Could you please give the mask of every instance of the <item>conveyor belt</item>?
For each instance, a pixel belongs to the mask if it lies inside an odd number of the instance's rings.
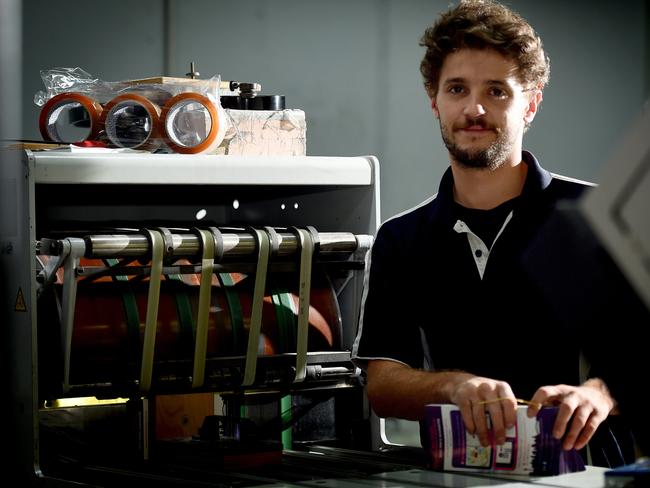
[[[556,476],[536,477],[497,474],[437,472],[425,469],[421,450],[413,448],[396,448],[386,452],[357,451],[319,446],[313,446],[307,451],[285,451],[279,464],[260,467],[226,471],[208,466],[194,466],[167,464],[163,466],[153,464],[141,467],[137,471],[119,467],[69,465],[61,474],[73,480],[105,487],[124,486],[152,487],[161,488],[182,486],[190,488],[199,487],[279,488],[284,487],[368,488],[477,487],[493,486],[518,488],[523,486],[565,488],[605,488],[604,468],[588,466],[586,471]]]
[[[229,486],[236,487],[248,487],[280,483],[292,484],[308,482],[319,482],[329,479],[342,479],[363,478],[380,473],[422,468],[422,451],[414,449],[389,453],[378,453],[318,446],[314,446],[305,451],[284,451],[280,462],[256,467],[241,467],[237,469],[220,469],[216,460],[212,463],[204,457],[192,465],[187,463],[185,459],[179,459],[177,463],[172,462],[156,463],[152,462],[129,466],[123,465],[105,466],[76,463],[61,463],[49,468],[49,472],[67,479],[109,487],[114,486],[135,486],[142,487],[155,486],[160,488],[177,486],[194,487],[208,486],[213,487]]]

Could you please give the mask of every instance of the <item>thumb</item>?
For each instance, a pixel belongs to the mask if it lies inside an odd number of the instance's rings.
[[[530,419],[531,418],[536,416],[543,406],[542,403],[538,402],[528,401],[527,415]]]

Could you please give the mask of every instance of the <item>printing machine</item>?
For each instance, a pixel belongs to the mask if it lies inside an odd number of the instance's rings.
[[[236,486],[361,488],[365,486],[474,486],[515,483],[545,486],[605,487],[605,468],[588,467],[587,471],[550,479],[493,474],[436,472],[426,469],[426,455],[421,448],[396,445],[381,428],[393,419],[377,419],[367,403],[362,372],[349,361],[360,312],[368,254],[379,223],[379,165],[375,157],[237,156],[160,154],[69,149],[62,151],[4,150],[0,194],[0,296],[4,298],[2,356],[8,366],[4,410],[7,445],[5,475],[22,486]]]
[[[9,374],[13,467],[23,479],[48,486],[81,483],[104,486],[128,483],[162,486],[247,486],[351,476],[421,465],[420,451],[384,453],[363,389],[363,377],[349,360],[363,291],[367,254],[379,221],[379,168],[375,157],[253,157],[76,151],[24,151],[4,173],[1,223],[3,291],[10,306],[5,329]]]

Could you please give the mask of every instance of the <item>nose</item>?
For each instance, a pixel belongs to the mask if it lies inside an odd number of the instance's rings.
[[[471,117],[478,117],[484,115],[486,111],[484,106],[479,98],[475,96],[471,96],[467,98],[467,103],[464,109],[464,115]]]

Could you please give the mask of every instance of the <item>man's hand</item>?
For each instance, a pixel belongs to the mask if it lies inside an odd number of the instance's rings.
[[[517,402],[509,384],[505,382],[483,377],[471,376],[466,375],[454,386],[449,399],[458,406],[468,432],[477,435],[483,447],[489,445],[488,430],[486,419],[486,411],[490,416],[491,425],[494,435],[494,439],[497,444],[503,444],[506,438],[505,433],[506,429],[513,427],[516,422],[516,410]]]
[[[559,407],[557,417],[553,429],[553,436],[558,439],[564,438],[562,445],[564,449],[582,449],[589,441],[598,427],[607,417],[615,407],[615,403],[603,381],[594,377],[580,386],[559,385],[542,387],[538,389],[532,398],[527,412],[529,417],[535,416],[543,405],[549,406],[554,405]]]

